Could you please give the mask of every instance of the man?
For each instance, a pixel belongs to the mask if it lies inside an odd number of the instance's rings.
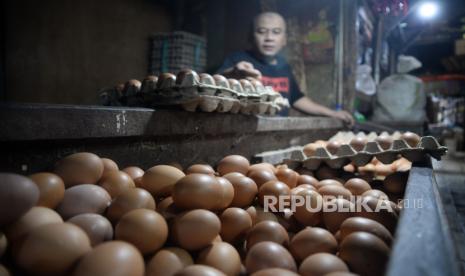
[[[291,106],[303,112],[316,115],[320,115],[338,118],[351,125],[354,123],[353,117],[346,111],[335,111],[314,102],[310,99],[302,94],[296,82],[289,65],[279,53],[286,44],[286,25],[282,16],[276,13],[270,12],[266,12],[258,15],[254,18],[251,38],[254,45],[254,49],[250,51],[237,52],[228,57],[218,71],[220,73],[228,77],[237,78],[256,78],[262,81],[263,84],[271,86],[290,102]],[[289,110],[283,110],[279,115],[287,116]]]

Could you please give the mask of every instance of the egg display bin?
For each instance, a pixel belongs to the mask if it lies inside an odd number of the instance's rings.
[[[227,79],[223,76],[219,75],[212,76],[204,73],[199,75],[194,70],[183,70],[176,75],[169,73],[164,73],[158,76],[150,76],[143,80],[142,84],[136,80],[131,80],[126,83],[120,95],[116,88],[109,89],[101,94],[102,103],[106,105],[152,107],[168,107],[177,106],[187,111],[193,112],[199,110],[206,112],[210,112],[251,114],[274,115],[282,109],[289,107],[289,102],[270,87],[266,87],[260,82],[255,80],[251,81],[244,79],[239,80],[233,79]]]

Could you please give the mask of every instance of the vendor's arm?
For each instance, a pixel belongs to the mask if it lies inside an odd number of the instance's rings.
[[[351,126],[354,124],[354,120],[351,114],[346,111],[340,110],[342,111],[335,111],[328,108],[313,101],[309,98],[304,96],[294,102],[293,107],[305,113],[316,115],[320,115],[327,116],[340,119]]]

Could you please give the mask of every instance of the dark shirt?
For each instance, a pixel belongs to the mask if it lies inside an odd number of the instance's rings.
[[[254,67],[262,73],[262,83],[266,86],[271,86],[283,96],[288,99],[291,106],[299,99],[304,96],[300,90],[294,77],[290,66],[282,56],[277,56],[277,64],[270,64],[256,57],[252,52],[246,51],[239,51],[241,52],[236,52],[230,55],[225,59],[223,65],[218,70],[219,74],[225,70],[234,66],[239,62],[244,61],[251,63]],[[290,110],[286,108],[280,111],[278,115],[287,116]]]

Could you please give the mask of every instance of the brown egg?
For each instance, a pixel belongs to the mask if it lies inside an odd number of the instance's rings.
[[[62,178],[66,187],[69,187],[81,184],[96,184],[101,177],[103,173],[104,167],[102,160],[96,155],[92,153],[84,152],[80,152],[69,155],[57,162],[54,172]]]
[[[82,184],[66,189],[63,200],[57,207],[57,211],[64,219],[68,219],[74,216],[84,213],[93,213],[102,214],[106,209],[109,205],[111,201],[111,197],[106,190],[98,186],[90,184]]]
[[[164,165],[159,165],[151,168],[146,171],[142,177],[142,188],[143,188],[152,194],[155,198],[159,197],[163,197],[170,196],[172,192],[173,188],[177,181],[184,177],[185,175],[181,170],[172,166]]]
[[[276,173],[276,178],[277,176],[278,180],[286,184],[289,188],[293,188],[296,186],[299,175],[293,170],[288,168],[279,168]]]
[[[386,176],[393,173],[394,171],[392,167],[392,164],[387,164],[387,165],[380,162],[381,163],[376,164],[375,167],[375,172],[377,176]]]
[[[119,171],[119,167],[118,166],[113,160],[106,158],[101,158],[101,160],[103,164],[104,170],[103,169],[103,174],[107,173],[111,171]]]
[[[279,276],[299,276],[299,274],[289,270],[278,268],[268,268],[270,269],[266,269],[260,270],[250,275],[253,276]]]
[[[228,243],[224,242],[218,242],[212,244],[204,249],[200,252],[196,263],[206,265],[217,269],[221,271],[227,275],[239,275],[241,268],[241,259],[238,252],[233,246]]]
[[[63,180],[57,175],[52,173],[42,172],[44,173],[38,173],[28,176],[32,179],[39,189],[40,194],[39,199],[36,205],[38,206],[42,206],[54,209],[61,201],[63,199],[64,195],[65,188]]]
[[[258,192],[258,188],[255,182],[251,178],[243,176],[242,174],[236,173],[230,173],[223,176],[230,181],[233,186],[234,190],[234,195],[233,200],[230,205],[234,207],[246,207],[251,205],[255,198]]]
[[[355,172],[355,168],[354,164],[351,163],[346,165],[343,168],[344,171],[346,172],[353,173]]]
[[[226,274],[225,274],[219,270],[212,267],[211,266],[201,265],[195,264],[197,265],[191,265],[186,267],[182,270],[180,272],[176,273],[176,276],[226,276]]]
[[[214,209],[217,210],[223,210],[228,207],[232,202],[234,198],[234,188],[230,181],[223,177],[216,177],[216,179],[222,191],[220,197],[219,205]]]
[[[321,187],[331,185],[335,185],[343,187],[343,185],[340,181],[333,179],[324,179],[319,181],[318,184],[315,184],[315,188],[317,188],[319,190]]]
[[[261,207],[259,206],[254,206],[255,213],[255,220],[254,225],[260,223],[258,222],[266,221],[270,221],[279,222],[278,218],[277,217],[274,213],[266,211]],[[253,208],[248,208],[247,210],[251,216],[254,215],[250,213],[254,212],[252,209]]]
[[[349,144],[353,147],[355,151],[362,151],[365,146],[367,142],[367,139],[362,137],[358,137],[358,136],[351,140]]]
[[[254,171],[260,171],[265,170],[269,171],[274,174],[276,170],[276,169],[273,165],[269,163],[264,162],[262,163],[261,163],[250,165],[249,170],[247,173],[247,175],[248,177],[250,173]]]
[[[233,207],[225,210],[223,212],[220,216],[221,226],[221,230],[220,234],[222,239],[227,242],[234,244],[240,242],[244,240],[247,233],[252,227],[253,223],[251,218],[248,212],[240,208]]]
[[[198,250],[204,248],[210,244],[220,232],[221,227],[221,223],[218,217],[213,213],[207,210],[199,209],[186,212],[179,215],[175,218],[171,230],[171,234],[175,241],[183,248],[187,250]]]
[[[170,276],[174,275],[179,272],[186,267],[193,264],[193,260],[189,253],[185,250],[181,248],[173,247],[168,247],[160,250],[153,256],[147,264],[146,276]]]
[[[321,195],[317,192],[312,190],[306,189],[308,190],[303,190],[297,193],[297,197],[298,196],[302,197],[305,201],[304,205],[300,206],[296,206],[294,216],[298,222],[300,222],[304,226],[314,226],[318,224],[321,220],[322,216],[321,207],[323,203],[323,199]]]
[[[153,198],[145,189],[136,188],[127,191],[127,192],[115,198],[111,203],[106,213],[106,217],[113,223],[117,222],[124,214],[132,210],[143,208],[144,209],[155,210],[156,206],[155,200]]]
[[[344,187],[350,191],[354,195],[361,195],[365,192],[372,189],[369,183],[364,180],[360,178],[351,178],[345,182]]]
[[[6,237],[1,231],[0,234],[0,260],[4,254],[5,253],[8,246],[8,242]]]
[[[246,268],[248,273],[252,273],[256,272],[260,270],[271,268],[281,268],[293,271],[297,271],[297,267],[295,262],[292,256],[284,247],[277,243],[268,241],[264,241],[256,244],[248,251],[245,261]]]
[[[215,175],[215,171],[214,170],[210,165],[204,164],[193,164],[195,165],[191,165],[186,171],[186,174],[198,173],[202,174]]]
[[[259,187],[265,183],[272,180],[277,180],[277,178],[274,173],[268,170],[254,170],[249,172],[248,177],[250,177],[257,185]]]
[[[172,195],[175,205],[181,209],[199,209],[216,210],[219,206],[223,205],[222,199],[223,191],[222,187],[214,176],[203,174],[193,173],[195,174],[190,174],[182,178],[175,184]]]
[[[302,149],[305,155],[305,156],[310,157],[314,156],[318,148],[322,147],[321,145],[314,143],[310,143],[306,145]]]
[[[386,177],[383,182],[383,185],[386,190],[387,191],[394,194],[401,194],[405,191],[405,187],[406,187],[409,175],[409,172],[398,172],[391,174]]]
[[[340,229],[340,226],[344,220],[354,215],[356,210],[354,203],[351,202],[345,199],[340,198],[336,198],[336,199],[324,202],[323,221],[326,227],[330,232],[335,233]]]
[[[90,240],[91,246],[93,247],[103,242],[108,241],[113,239],[113,228],[110,222],[104,217],[100,215],[96,214],[81,214],[71,218],[67,222],[75,225],[80,227],[88,236]]]
[[[363,232],[367,232],[375,235],[386,243],[386,245],[390,246],[392,242],[393,238],[390,232],[380,223],[370,219],[361,217],[353,217],[345,220],[341,225],[340,230],[341,240],[342,240],[349,235],[354,232],[362,231]]]
[[[355,232],[345,237],[340,246],[339,257],[347,263],[352,272],[363,275],[384,275],[386,266],[389,256],[389,248],[383,241],[373,234],[365,232]]]
[[[387,135],[379,135],[375,140],[375,142],[377,142],[383,150],[387,150],[391,147],[393,142],[393,138],[391,136]]]
[[[131,166],[123,169],[122,171],[126,173],[134,180],[138,178],[140,178],[144,175],[144,171],[140,168],[135,166]]]
[[[33,274],[50,275],[66,274],[79,259],[91,250],[90,242],[85,232],[75,225],[67,223],[59,223],[57,224],[49,224],[40,226],[30,231],[23,242],[17,258],[17,262],[20,267],[29,273]]]
[[[340,271],[345,272],[349,272],[349,269],[343,260],[334,255],[327,253],[316,253],[306,258],[302,263],[299,268],[299,274],[303,276],[323,276],[328,274],[328,273]]]
[[[218,164],[217,169],[218,173],[222,176],[229,173],[233,172],[237,172],[241,173],[245,175],[248,172],[250,165],[249,161],[244,157],[239,155],[229,155],[222,159]]]
[[[324,252],[334,254],[336,253],[338,248],[338,244],[334,236],[328,231],[322,228],[315,227],[311,228],[307,226],[306,228],[297,233],[292,239],[290,243],[289,248],[291,253],[298,263],[299,263],[309,256],[316,253],[320,253]]]
[[[337,240],[338,244],[341,242],[341,233],[340,235],[341,231],[339,230],[334,234],[334,238]]]
[[[180,213],[180,210],[176,207],[172,198],[173,197],[167,197],[158,203],[156,210],[159,214],[163,216],[167,221],[173,218],[178,214]]]
[[[134,182],[130,176],[126,173],[122,171],[109,171],[103,175],[98,184],[103,188],[110,194],[111,198],[114,198],[127,191],[127,190],[135,188]]]
[[[92,249],[92,251],[87,254],[80,260],[75,269],[73,275],[78,276],[91,276],[114,275],[120,275],[143,276],[145,271],[143,258],[139,251],[131,244],[121,241],[109,241],[101,244]]]
[[[330,154],[335,155],[339,149],[339,148],[341,145],[342,144],[337,141],[331,141],[327,143],[326,148]]]
[[[20,175],[8,173],[0,173],[0,228],[9,224],[16,220],[24,214],[37,203],[39,196],[39,190],[34,182],[28,178]]]
[[[318,185],[318,181],[319,182],[315,177],[307,175],[299,175],[297,181],[297,186],[304,184],[309,184],[313,186],[314,186]]]
[[[381,199],[388,199],[388,197],[385,193],[380,190],[376,189],[371,189],[373,190],[369,190],[363,193],[362,196],[366,197],[369,196]]]
[[[143,254],[153,253],[162,247],[165,243],[168,237],[168,226],[164,218],[155,211],[146,209],[136,209],[129,212],[122,216],[115,228],[115,239],[126,241],[132,244]]]
[[[63,223],[62,218],[54,210],[44,207],[33,207],[25,214],[13,223],[6,227],[4,232],[8,239],[12,243],[24,238],[29,232],[40,226],[50,224]]]
[[[350,200],[352,193],[347,189],[341,186],[337,185],[325,185],[327,186],[322,186],[318,191],[323,198],[330,198],[341,197],[345,199]]]
[[[420,136],[412,132],[406,132],[401,135],[400,139],[405,140],[406,143],[411,147],[417,147],[420,141]]]
[[[360,199],[365,203],[361,206],[367,205],[369,209],[367,211],[366,207],[361,208],[361,212],[358,212],[357,215],[366,218],[374,220],[380,223],[388,229],[392,233],[394,233],[397,224],[398,216],[397,211],[393,210],[393,206],[391,205],[390,201],[386,200],[381,200],[377,198],[371,196],[367,196]]]
[[[258,223],[251,229],[247,235],[247,239],[246,244],[248,250],[260,242],[267,241],[271,241],[287,247],[289,241],[289,237],[287,232],[283,226],[276,222],[272,221],[263,221]]]
[[[133,179],[135,186],[135,187],[140,188],[142,187],[142,177],[138,177],[138,178]]]
[[[300,185],[290,190],[291,194],[295,194],[294,195],[299,193],[299,192],[303,190],[307,190],[309,189],[315,191],[317,191],[315,187],[311,185],[307,184],[304,184]]]
[[[259,188],[258,199],[261,205],[267,207],[268,205],[270,209],[266,211],[274,212],[279,211],[278,204],[280,196],[290,196],[290,190],[289,186],[282,182],[273,180],[264,184]],[[276,211],[272,209],[275,207]]]

